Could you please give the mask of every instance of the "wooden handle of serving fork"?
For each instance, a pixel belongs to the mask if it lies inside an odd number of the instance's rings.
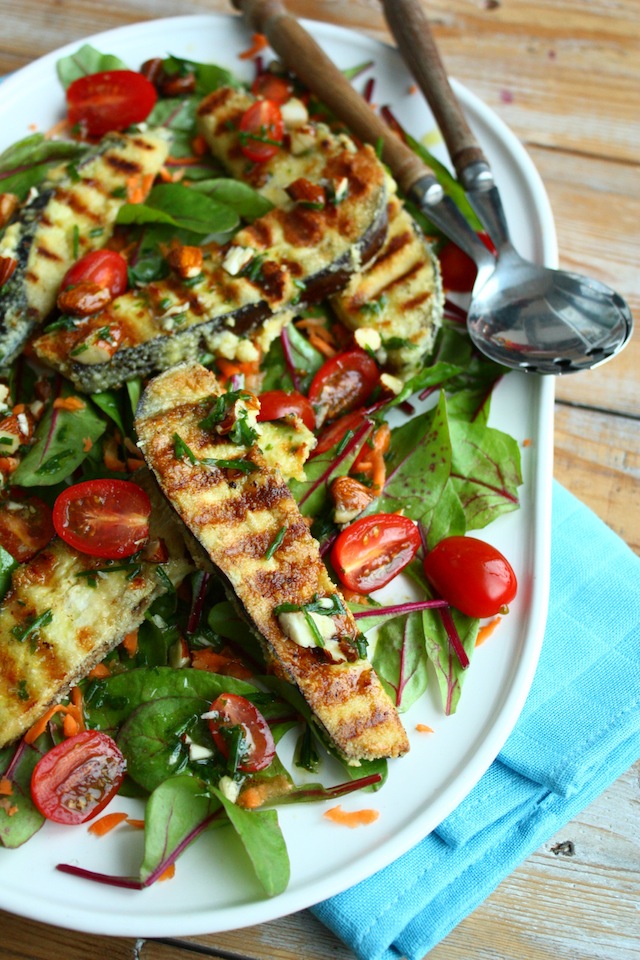
[[[460,179],[464,181],[463,171],[471,164],[480,162],[487,164],[486,159],[467,123],[457,99],[451,87],[422,4],[419,0],[382,0],[386,19],[405,61],[426,97],[445,140],[451,160]]]
[[[381,157],[391,170],[402,190],[407,194],[418,180],[433,176],[412,150],[401,141],[375,113],[316,42],[295,18],[287,12],[280,0],[232,0],[233,6],[242,12],[250,27],[266,36],[270,45],[289,69],[335,113],[361,141],[382,147]]]

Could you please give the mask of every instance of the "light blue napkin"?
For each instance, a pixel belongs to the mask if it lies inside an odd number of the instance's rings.
[[[420,960],[497,887],[514,868],[584,808],[640,756],[640,559],[584,505],[556,483],[553,494],[551,589],[548,624],[538,669],[521,717],[500,754],[468,797],[434,832],[396,862],[355,887],[314,907],[315,914],[363,960]]]

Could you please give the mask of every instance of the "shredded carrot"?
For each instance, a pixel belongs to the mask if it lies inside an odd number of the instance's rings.
[[[126,823],[135,829],[144,829],[145,825],[144,819],[127,818]]]
[[[79,733],[80,727],[76,718],[69,712],[67,712],[64,717],[63,722],[63,733],[66,739],[72,737]]]
[[[161,180],[166,183],[170,183],[174,182],[174,178],[172,173],[165,167],[160,167],[159,174],[158,174]]]
[[[52,139],[59,136],[63,136],[68,137],[71,129],[68,119],[65,118],[52,126],[44,133],[45,139]]]
[[[526,448],[532,445],[532,440],[529,438],[525,438],[522,442],[522,446]]]
[[[414,95],[418,90],[417,84],[413,83],[409,85],[408,90],[409,95]]]
[[[268,41],[265,35],[260,33],[253,33],[252,38],[252,46],[248,49],[238,54],[239,59],[250,59],[256,56],[268,46]]]
[[[144,466],[144,461],[139,458],[127,458],[126,463],[127,468],[128,472],[134,472]]]
[[[92,449],[93,443],[90,437],[85,437],[82,441],[83,451],[88,453]]]
[[[143,174],[129,177],[126,183],[127,199],[129,203],[142,203],[146,197],[150,190],[154,180],[154,174]]]
[[[79,397],[70,396],[68,397],[59,397],[54,400],[53,405],[53,409],[59,409],[71,412],[81,411],[85,409],[86,405]]]
[[[475,645],[476,647],[481,645],[491,636],[502,619],[499,615],[488,623],[479,628]]]
[[[15,457],[0,457],[0,473],[7,475],[13,473],[17,468],[19,463],[19,459]]]
[[[379,817],[379,812],[374,809],[364,809],[356,811],[345,811],[341,805],[326,810],[323,817],[333,822],[353,829],[363,825],[369,825],[376,821]]]
[[[13,785],[11,781],[7,778],[2,778],[0,781],[0,796],[11,796],[13,793]]]
[[[12,413],[16,415],[21,414],[19,413],[24,413],[26,408],[24,403],[19,403],[14,406],[12,410]]]
[[[384,456],[389,447],[391,432],[387,424],[383,424],[374,434],[371,448],[367,443],[356,459],[351,469],[351,473],[360,473],[371,476],[371,489],[373,493],[379,493],[383,488],[386,477],[386,467]]]
[[[191,143],[191,147],[193,151],[196,156],[200,157],[204,156],[207,152],[207,142],[201,134],[197,134],[193,139]]]
[[[343,587],[341,590],[342,595],[345,600],[350,603],[356,603],[366,605],[373,605],[371,598],[369,596],[360,594],[356,592]]]
[[[105,442],[103,446],[103,461],[106,469],[113,472],[126,472],[126,464],[118,455],[118,443],[116,437],[109,437]]]
[[[55,714],[60,713],[64,713],[65,718],[70,715],[74,722],[74,730],[72,734],[67,734],[63,724],[63,731],[66,736],[75,734],[84,728],[84,720],[82,714],[81,704],[73,702],[69,705],[57,704],[47,710],[43,716],[28,730],[24,737],[26,744],[32,744],[45,731],[48,724]],[[74,686],[73,690],[80,690]]]
[[[238,805],[245,809],[256,809],[260,807],[264,800],[263,793],[260,787],[255,786],[244,789],[238,799]]]
[[[175,876],[175,863],[171,863],[163,872],[158,878],[158,883],[172,878]]]
[[[236,658],[221,654],[209,649],[195,650],[192,656],[192,666],[197,669],[228,676],[234,677],[238,679],[249,679],[252,675],[252,671],[247,668],[241,661]]]
[[[235,375],[240,374],[250,375],[256,373],[258,369],[258,361],[245,362],[235,361],[231,361],[222,357],[217,357],[216,363],[221,374],[224,380],[229,379]]]
[[[95,836],[102,837],[111,831],[121,823],[127,820],[127,814],[122,812],[117,813],[113,812],[105,815],[91,824],[88,828],[88,832]]]
[[[130,657],[132,657],[136,654],[138,647],[138,631],[137,629],[125,635],[122,642],[123,647]]]
[[[100,679],[105,678],[111,675],[111,673],[108,667],[105,663],[98,664],[89,672],[88,677],[91,679]]]
[[[421,733],[434,733],[433,728],[425,724],[419,723],[416,726],[416,730]]]
[[[309,343],[324,356],[328,358],[331,358],[335,356],[337,352],[336,348],[332,347],[318,332],[310,332],[308,336]]]

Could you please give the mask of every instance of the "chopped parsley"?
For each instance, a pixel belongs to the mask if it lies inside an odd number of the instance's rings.
[[[51,608],[37,616],[28,618],[24,623],[14,625],[11,630],[12,636],[21,643],[30,638],[36,640],[40,629],[50,624],[53,619],[53,614]]]

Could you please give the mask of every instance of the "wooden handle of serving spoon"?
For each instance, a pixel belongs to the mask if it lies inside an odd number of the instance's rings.
[[[432,175],[411,149],[405,145],[375,113],[316,42],[295,18],[287,12],[280,0],[232,0],[233,6],[242,12],[250,27],[266,36],[271,46],[288,68],[338,116],[361,141],[382,147],[381,157],[392,171],[401,189],[407,194],[419,179]]]
[[[456,96],[451,87],[422,4],[419,0],[382,0],[386,19],[405,61],[426,97],[445,140],[451,160],[460,180],[465,183],[464,171],[471,165],[480,163],[488,166],[486,159],[467,123]]]

